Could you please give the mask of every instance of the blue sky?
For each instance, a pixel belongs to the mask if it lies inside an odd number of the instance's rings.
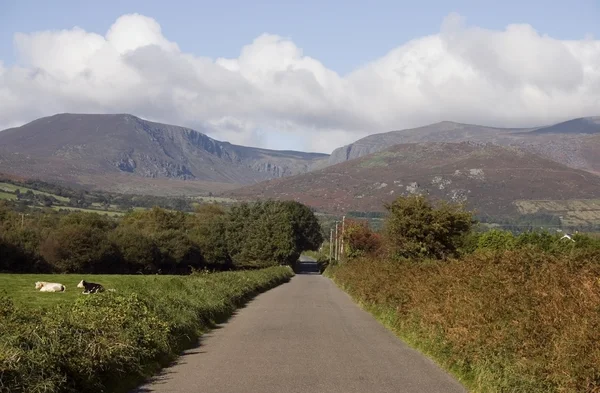
[[[308,55],[318,59],[331,69],[344,74],[411,39],[438,32],[443,18],[452,12],[457,12],[466,18],[470,24],[489,29],[502,29],[510,23],[529,23],[541,33],[562,39],[582,39],[589,33],[600,39],[600,0],[512,0],[496,1],[484,0],[358,1],[352,0],[308,1],[249,1],[245,0],[201,1],[104,0],[100,1],[77,0],[0,0],[0,59],[9,64],[15,61],[13,33],[53,29],[69,29],[75,26],[103,35],[119,16],[129,13],[139,13],[154,18],[160,23],[164,36],[177,43],[183,51],[210,57],[236,57],[242,47],[264,32],[291,38]]]
[[[600,0],[516,0],[328,1],[253,1],[47,0],[0,0],[0,130],[58,113],[129,113],[151,120],[194,128],[218,139],[249,146],[326,152],[370,134],[420,126],[444,120],[501,127],[523,127],[545,125],[583,116],[600,116]]]

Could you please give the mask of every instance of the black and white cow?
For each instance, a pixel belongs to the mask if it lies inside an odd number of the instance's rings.
[[[104,291],[104,287],[100,284],[95,283],[87,282],[83,279],[77,286],[78,288],[82,288],[85,290],[81,293],[86,294],[102,292]]]

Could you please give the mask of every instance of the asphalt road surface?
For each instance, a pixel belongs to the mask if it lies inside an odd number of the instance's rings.
[[[467,392],[462,386],[428,359],[405,345],[369,315],[353,303],[349,296],[339,289],[328,279],[319,275],[313,263],[305,262],[302,270],[311,272],[296,275],[291,281],[260,295],[239,311],[231,320],[203,336],[200,346],[185,353],[174,366],[164,369],[162,373],[133,392],[216,393],[232,392],[249,393],[316,393],[321,392],[344,393],[374,393],[387,392],[410,393],[444,393]]]

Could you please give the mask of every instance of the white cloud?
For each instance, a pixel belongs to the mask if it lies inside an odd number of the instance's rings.
[[[508,26],[502,32],[467,26],[459,15],[451,14],[443,21],[439,33],[410,41],[343,77],[307,55],[289,39],[269,34],[262,35],[241,49],[239,57],[231,59],[212,59],[181,52],[177,44],[164,37],[156,20],[137,14],[120,16],[104,36],[75,28],[69,30],[16,33],[14,43],[20,58],[18,66],[0,66],[0,127],[18,124],[58,112],[131,113],[153,120],[192,127],[218,138],[248,145],[288,148],[302,147],[325,152],[368,134],[450,120],[500,126],[524,126],[545,124],[600,113],[600,41],[587,37],[579,41],[564,41],[539,34],[532,26],[521,24]],[[275,129],[290,137],[289,144],[268,139]]]

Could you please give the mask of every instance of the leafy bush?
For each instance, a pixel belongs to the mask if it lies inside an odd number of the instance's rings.
[[[511,250],[515,248],[516,239],[511,232],[498,230],[492,230],[482,234],[478,239],[478,249],[484,249],[498,251]]]
[[[462,205],[454,205],[443,201],[434,206],[425,196],[411,196],[409,197],[400,197],[390,204],[385,206],[389,213],[385,223],[385,237],[392,256],[398,258],[444,258],[456,255],[465,234],[470,231],[474,223],[472,213],[463,210]]]
[[[344,244],[344,256],[350,258],[354,258],[374,253],[380,249],[381,245],[381,237],[370,229],[368,223],[351,220],[346,220],[345,225],[343,238]]]

